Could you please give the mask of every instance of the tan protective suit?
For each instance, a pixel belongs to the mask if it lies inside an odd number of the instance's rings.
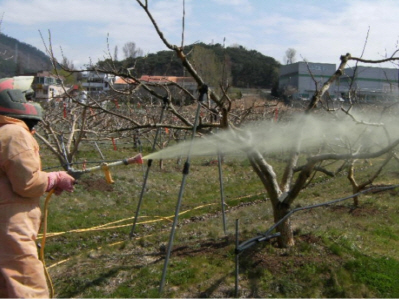
[[[23,121],[0,115],[0,297],[44,298],[49,296],[42,262],[38,258],[38,252],[36,244],[36,239],[40,224],[41,213],[39,203],[40,198],[45,192],[48,182],[48,176],[46,172],[41,171],[41,163],[38,144]]]

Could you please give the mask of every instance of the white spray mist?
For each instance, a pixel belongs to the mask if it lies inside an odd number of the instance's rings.
[[[224,155],[244,155],[251,149],[255,149],[264,154],[269,154],[283,150],[289,150],[296,146],[299,136],[301,140],[301,150],[307,150],[319,147],[323,144],[326,151],[366,151],[376,150],[389,144],[388,135],[391,141],[399,138],[398,122],[396,118],[384,118],[383,125],[379,120],[380,116],[369,114],[358,114],[354,117],[364,123],[356,122],[345,114],[326,114],[319,115],[303,115],[296,117],[289,122],[273,123],[266,121],[255,122],[241,127],[237,130],[222,130],[215,134],[209,135],[179,143],[143,157],[143,159],[167,159],[187,156],[191,145],[190,156],[216,156],[218,152]],[[366,125],[371,123],[374,125]]]

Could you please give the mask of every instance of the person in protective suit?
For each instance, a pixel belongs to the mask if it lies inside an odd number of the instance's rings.
[[[47,173],[41,170],[41,163],[38,144],[31,133],[33,126],[42,120],[42,110],[39,104],[26,101],[25,95],[21,90],[13,89],[0,90],[0,298],[48,298],[49,294],[42,262],[38,258],[38,253],[36,241],[41,219],[41,212],[39,204],[40,197],[46,192],[55,189],[55,193],[59,194],[63,191],[73,192],[74,179],[64,171]]]

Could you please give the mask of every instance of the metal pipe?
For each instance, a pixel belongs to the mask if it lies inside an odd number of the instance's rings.
[[[180,189],[176,206],[174,220],[173,222],[170,236],[163,270],[162,275],[159,292],[161,296],[165,282],[168,264],[171,252],[172,247],[179,214],[180,208],[185,186],[187,176],[189,172],[191,153],[193,142],[192,142],[195,136],[197,127],[198,126],[201,103],[204,99],[204,96],[207,94],[208,88],[206,85],[200,87],[199,93],[200,92],[197,109],[195,117],[194,123],[189,150],[187,154],[187,158],[183,170],[183,175]]]
[[[236,219],[235,233],[236,237],[236,242],[235,247],[236,245],[235,256],[235,295],[236,299],[238,296],[238,292],[239,274],[239,255],[240,253],[238,252],[239,240],[239,235],[238,237],[239,231],[239,219]]]
[[[360,195],[372,191],[384,191],[394,189],[399,187],[399,185],[391,185],[393,186],[379,187],[373,187],[359,192],[355,194],[323,203],[298,208],[294,209],[289,212],[282,218],[271,226],[266,232],[262,234],[247,240],[240,244],[237,249],[240,252],[254,245],[259,242],[267,240],[271,238],[280,236],[280,232],[273,235],[270,235],[273,230],[284,221],[296,212],[303,210],[307,210],[337,203]]]
[[[94,171],[100,170],[104,170],[104,166],[108,167],[106,168],[122,165],[129,165],[134,163],[141,164],[142,164],[142,156],[140,153],[132,157],[109,163],[103,163],[100,165],[84,169],[85,170],[76,170],[70,167],[69,166],[68,173],[76,179],[79,179],[82,174],[88,173]]]
[[[65,146],[64,142],[63,135],[60,135],[59,137],[61,144],[62,150],[66,164],[67,168],[67,170],[71,169],[71,163],[69,162]]]
[[[97,143],[98,142],[94,142],[96,148],[100,154],[101,157],[104,161],[105,159],[102,152],[101,151]]]
[[[222,166],[221,162],[222,156],[219,150],[218,155],[218,162],[219,176],[220,190],[221,202],[222,210],[222,214],[223,226],[224,234],[227,235],[226,223],[225,210],[224,192],[223,179],[222,170]]]
[[[147,167],[139,199],[134,219],[134,223],[133,224],[129,235],[130,239],[132,239],[134,235],[135,228],[137,223],[138,217],[142,202],[146,187],[149,174],[150,170],[153,160],[149,159],[147,163]],[[161,124],[163,120],[165,109],[166,111],[167,105],[167,99],[165,98],[164,97],[163,108],[160,115],[159,124]],[[152,147],[151,152],[154,152],[161,127],[158,127],[155,134],[154,141]]]

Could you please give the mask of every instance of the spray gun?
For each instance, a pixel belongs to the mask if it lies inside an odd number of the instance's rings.
[[[99,170],[103,170],[107,183],[111,184],[114,183],[111,173],[109,169],[111,167],[122,165],[128,165],[136,163],[137,164],[143,164],[142,154],[140,153],[136,155],[135,156],[118,161],[109,163],[103,163],[100,165],[89,168],[88,168],[81,170],[76,170],[70,167],[68,169],[68,174],[69,174],[77,180],[82,176],[80,175],[90,172]]]
[[[59,136],[62,149],[64,156],[67,163],[67,170],[68,174],[75,178],[77,181],[81,176],[82,174],[90,172],[99,170],[103,170],[107,183],[111,184],[114,183],[110,172],[109,167],[118,166],[123,164],[126,165],[137,163],[138,164],[143,164],[142,154],[140,153],[130,158],[126,158],[122,160],[110,163],[102,163],[101,165],[81,170],[76,170],[72,168],[70,163],[69,163],[64,142],[62,134],[61,136]]]

